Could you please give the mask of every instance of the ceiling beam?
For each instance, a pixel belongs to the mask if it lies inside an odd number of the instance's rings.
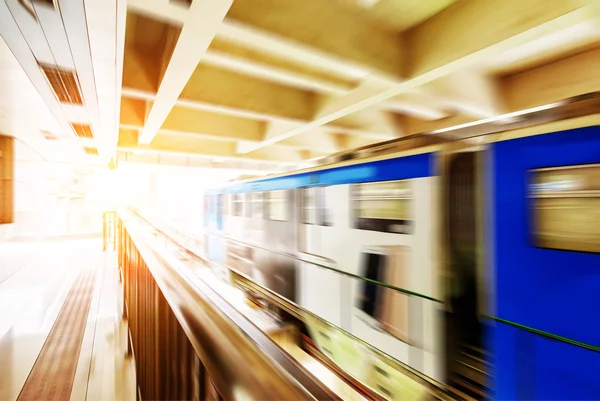
[[[290,138],[290,140],[282,141],[272,146],[274,148],[287,148],[299,150],[310,150],[322,156],[336,152],[340,150],[338,144],[335,139],[336,138],[336,134],[329,133],[318,129],[313,132],[309,132],[301,137]],[[245,154],[251,152],[252,148],[260,141],[250,141],[242,140],[237,142],[236,149],[236,154]],[[351,136],[344,134],[338,134],[340,135],[344,135],[349,138]],[[375,140],[370,141],[375,143]],[[251,149],[247,151],[246,149]]]
[[[251,148],[244,149],[247,151],[255,150],[270,145],[297,135],[333,122],[337,125],[343,125],[344,121],[342,118],[354,112],[358,112],[365,108],[360,103],[365,103],[365,99],[372,99],[385,91],[389,87],[389,83],[385,81],[374,78],[363,81],[359,86],[351,91],[346,95],[335,98],[319,98],[318,110],[315,113],[313,119],[305,124],[277,134],[265,139]],[[368,106],[373,106],[378,102],[374,101]],[[401,135],[393,135],[390,139]],[[355,126],[351,128],[360,128]]]
[[[450,70],[453,65],[458,64],[467,67],[477,61],[484,61],[491,55],[506,51],[550,33],[573,25],[592,16],[584,7],[590,2],[584,0],[504,0],[501,5],[489,2],[471,1],[459,1],[448,7],[410,31],[407,37],[408,51],[411,61],[408,76],[414,78],[439,69]]]
[[[270,122],[277,122],[290,123],[290,126],[299,127],[310,121],[308,120],[301,120],[283,117],[278,115],[260,112],[234,107],[215,104],[205,101],[200,101],[181,98],[176,101],[176,106],[186,108],[231,116]],[[366,128],[347,127],[340,124],[333,123],[324,125],[321,127],[324,131],[331,132],[343,132],[350,135],[361,136],[383,140],[395,138],[397,136],[388,132],[378,132],[372,129]],[[131,100],[140,100],[153,102],[155,98],[154,92],[128,87],[124,87],[122,91],[123,98],[123,102],[127,102]],[[239,102],[239,100],[234,101]]]
[[[461,115],[454,115],[445,118],[433,121],[429,120],[423,120],[408,116],[401,117],[407,135],[422,133],[455,126],[476,121],[476,120],[469,116]]]
[[[346,91],[352,89],[360,79],[364,78],[365,72],[357,73],[348,69],[347,65],[342,63],[329,66],[326,59],[327,54],[322,55],[323,60],[312,60],[311,54],[317,51],[309,48],[302,50],[305,54],[302,58],[293,56],[300,45],[270,33],[256,30],[250,27],[232,23],[226,19],[219,34],[211,44],[209,51],[244,61],[249,64],[256,65],[267,65],[275,71],[283,71],[303,76],[309,77],[318,82],[324,82],[334,90],[341,90]],[[227,37],[223,37],[222,31],[229,32]],[[268,38],[266,44],[262,44],[264,38]]]
[[[600,63],[600,47],[536,68],[514,75],[502,78],[500,84],[505,102],[509,111],[515,111],[552,103],[567,98],[595,91],[600,91],[600,75],[597,70]]]
[[[337,136],[340,135],[349,136],[345,134],[337,134],[325,132],[321,130],[314,130],[316,131],[307,132],[303,137],[290,138],[290,140],[277,143],[284,146],[293,147],[300,149],[304,149],[313,150],[321,154],[330,154],[339,151],[339,144],[336,140]]]
[[[150,113],[139,138],[140,143],[150,143],[167,117],[197,66],[211,42],[231,5],[234,0],[195,0],[188,10],[184,24],[163,77]]]
[[[384,29],[365,18],[363,10],[344,7],[337,2],[317,0],[289,1],[270,0],[239,0],[233,4],[227,16],[228,20],[237,22],[287,39],[339,58],[364,69],[369,73],[377,71],[393,77],[403,77],[404,61],[402,36]]]
[[[312,92],[280,84],[267,80],[254,78],[246,75],[215,67],[201,62],[195,70],[181,94],[181,98],[196,101],[210,103],[214,105],[246,110],[259,113],[272,115],[284,119],[307,120],[311,119],[314,113],[314,105],[318,97]]]
[[[217,137],[232,140],[260,140],[264,134],[266,127],[264,122],[256,120],[243,118],[193,109],[178,107],[174,107],[161,128],[160,132],[202,133],[207,136]]]
[[[190,136],[182,137],[160,133],[157,134],[151,144],[147,145],[140,144],[131,146],[131,139],[135,138],[134,131],[121,129],[121,135],[123,138],[120,142],[118,149],[131,151],[142,152],[149,151],[168,154],[169,153],[176,153],[226,159],[253,160],[275,162],[283,164],[300,162],[304,161],[303,154],[299,153],[297,148],[279,146],[266,149],[262,149],[243,155],[236,154],[236,143],[219,140],[205,138],[200,136]],[[326,156],[326,153],[314,151],[310,151],[310,158]]]
[[[208,50],[202,62],[223,69],[225,69],[261,79],[300,89],[322,93],[331,94],[343,94],[350,90],[351,86],[321,78],[313,76],[300,72],[295,69],[277,67],[265,62],[251,60],[230,54],[222,51]]]
[[[181,106],[242,117],[270,121],[279,121],[298,127],[313,119],[318,105],[321,105],[337,97],[320,95],[308,90],[273,82],[272,77],[267,78],[268,73],[261,74],[265,79],[247,75],[231,69],[220,68],[208,62],[200,62],[175,104]],[[155,97],[151,87],[153,81],[152,74],[137,73],[134,67],[126,69],[123,92],[124,96],[154,101]],[[353,121],[350,125],[341,120],[324,129],[347,131],[348,134],[374,136],[383,140],[398,137],[401,133],[393,125],[357,124]],[[148,69],[155,57],[151,54],[145,54],[138,49],[127,56],[139,59],[135,62],[131,61],[130,65],[136,65],[141,69]],[[440,117],[447,115],[437,110],[428,110],[426,106],[417,105],[412,108],[413,115],[424,118]],[[389,81],[370,77],[361,84],[372,90],[378,91],[382,84],[387,85]],[[389,106],[390,112],[383,110],[377,113],[385,117],[383,121],[388,121],[399,108],[408,109],[398,102]],[[370,112],[361,114],[374,114]]]
[[[235,68],[243,73],[288,85],[327,94],[344,95],[357,86],[361,80],[369,76],[385,80],[390,84],[402,82],[398,74],[389,75],[379,70],[369,69],[354,63],[349,59],[340,57],[281,35],[227,18],[223,23],[220,30],[203,60],[208,63],[224,68]],[[383,109],[407,114],[424,119],[434,119],[446,117],[447,103],[440,107],[432,107],[432,104],[441,104],[430,100],[416,104],[414,100],[409,104],[402,100],[391,100],[381,105]],[[133,7],[136,11],[148,14],[178,25],[183,14],[179,11],[166,6],[158,8],[152,4],[154,0],[138,4],[139,0],[133,0]],[[460,104],[460,99],[449,99],[454,104]],[[470,109],[468,105],[463,108],[469,113]],[[430,98],[437,97],[437,94],[431,94]],[[473,117],[480,117],[480,112]]]
[[[489,2],[458,2],[410,31],[408,43],[411,63],[410,78],[400,83],[386,87],[383,83],[379,88],[366,85],[361,85],[346,95],[330,103],[316,114],[316,118],[307,124],[263,141],[257,148],[267,146],[289,138],[347,115],[382,102],[400,94],[410,92],[436,80],[470,67],[479,62],[538,38],[596,17],[597,5],[583,6],[583,1],[535,0],[525,2],[518,0],[510,0],[491,11],[486,7],[495,7]],[[445,45],[440,46],[436,38]],[[519,15],[519,19],[515,20],[514,15]]]
[[[178,130],[170,128],[164,128],[159,130],[158,134],[165,136],[181,137],[183,139],[188,138],[191,140],[198,138],[221,141],[232,143],[236,143],[236,153],[249,153],[240,150],[247,146],[251,147],[260,142],[260,138],[264,136],[263,130],[257,131],[248,131],[241,127],[239,129],[228,129],[229,123],[225,127],[211,126],[204,122],[196,127],[196,131],[192,131],[188,126],[185,130]],[[332,139],[334,135],[322,130],[315,130],[314,134],[309,133],[301,137],[292,138],[287,141],[283,141],[273,145],[274,147],[285,148],[289,148],[299,150],[313,150],[322,155],[332,153],[339,150]],[[135,132],[137,137],[137,132],[141,131],[141,126],[122,124],[121,128],[128,132]],[[223,128],[223,132],[216,131]],[[377,141],[371,139],[371,143]]]
[[[188,169],[191,168],[205,168],[224,170],[228,169],[235,170],[242,170],[248,173],[262,174],[267,173],[281,172],[281,164],[275,163],[247,160],[220,160],[200,155],[195,155],[175,153],[164,153],[148,151],[129,151],[121,149],[117,153],[117,159],[120,164],[124,163],[129,164],[140,164],[146,166],[167,166],[172,168],[177,167]],[[294,165],[285,165],[289,167]]]
[[[445,104],[450,108],[470,117],[477,118],[488,118],[496,115],[505,113],[505,109],[500,96],[494,77],[489,76],[482,71],[475,69],[466,69],[451,74],[424,86],[425,93],[430,94],[435,94],[437,101]]]
[[[344,80],[352,82],[363,78],[369,74],[371,70],[347,59],[319,50],[300,42],[292,40],[280,35],[273,34],[261,29],[228,18],[222,23],[216,37],[223,42],[227,42],[244,48],[246,53],[250,48],[261,53],[260,57],[264,58],[265,54],[277,60],[283,59],[326,74]],[[162,0],[129,0],[128,5],[134,11],[177,26],[181,26],[185,20],[186,12],[183,8]]]
[[[359,12],[354,12],[333,2],[325,2],[318,0],[309,0],[300,2],[268,0],[235,1],[218,33],[219,38],[253,48],[265,49],[271,54],[313,66],[317,65],[327,70],[356,79],[377,71],[393,77],[401,77],[404,64],[402,40],[401,36],[383,29],[371,23]],[[133,10],[180,26],[186,18],[182,8],[161,0],[130,0],[129,5]],[[268,30],[273,33],[265,35]]]
[[[343,95],[349,92],[354,86],[304,73],[296,66],[291,69],[289,65],[284,69],[263,61],[244,58],[221,51],[208,49],[202,62],[220,68],[225,69],[253,77],[278,83],[287,86],[333,96]],[[390,111],[413,115],[418,118],[429,119],[438,119],[449,115],[443,110],[434,108],[430,105],[425,103],[413,104],[403,101],[391,101],[382,103],[381,108]]]
[[[216,113],[175,106],[160,129],[159,134],[182,136],[197,136],[209,139],[225,141],[239,141],[238,152],[243,154],[244,146],[252,147],[262,140],[292,127],[301,126],[299,122],[281,121],[266,122],[261,120],[249,119],[220,113]],[[340,150],[334,144],[333,137],[337,132],[334,128],[326,129],[322,127],[299,138],[292,138],[288,141],[281,141],[280,146],[298,149],[315,149],[322,153],[332,153]],[[121,104],[120,123],[120,128],[137,132],[142,129],[144,120],[144,112],[147,108],[148,101],[144,100],[124,97]],[[352,143],[357,141],[351,138],[363,136],[354,134],[339,133],[350,138]],[[380,138],[371,136],[368,140],[359,141],[362,143],[376,141]],[[391,136],[386,134],[386,138]]]
[[[435,107],[432,103],[434,102],[420,102],[418,99],[412,98],[409,100],[397,100],[393,99],[383,102],[380,107],[381,109],[407,115],[409,115],[426,120],[437,120],[448,116],[449,114],[446,107]]]
[[[290,164],[295,164],[296,162],[283,163],[279,161],[249,159],[251,158],[232,156],[234,157],[217,156],[213,156],[205,154],[192,153],[185,151],[163,150],[159,150],[141,146],[128,147],[124,146],[119,146],[116,150],[122,154],[126,153],[130,156],[127,157],[131,160],[135,156],[140,156],[141,159],[145,155],[154,155],[158,157],[165,157],[167,158],[171,156],[178,157],[209,160],[214,163],[217,163],[230,160],[234,161],[249,162],[256,162],[274,166],[282,166]]]

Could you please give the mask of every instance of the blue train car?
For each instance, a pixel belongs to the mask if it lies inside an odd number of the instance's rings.
[[[423,375],[441,387],[472,398],[517,399],[595,399],[600,397],[600,316],[597,312],[600,302],[600,222],[600,127],[589,127],[524,137],[508,133],[485,145],[457,142],[347,161],[271,177],[234,183],[206,193],[205,222],[207,253],[224,279],[230,271],[243,275],[307,315],[305,321],[324,355],[387,398],[394,398],[393,382],[383,386],[377,376],[386,362],[367,355],[383,355]],[[356,346],[339,350],[331,337],[347,339]],[[347,356],[354,352],[366,356],[360,362]],[[327,322],[328,334],[323,334],[323,322]]]

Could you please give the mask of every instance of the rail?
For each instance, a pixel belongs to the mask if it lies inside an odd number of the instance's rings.
[[[138,216],[126,211],[120,211],[118,219],[118,253],[123,281],[124,313],[128,320],[130,336],[129,345],[136,364],[139,399],[226,399],[330,400],[339,398],[292,359],[268,337],[183,264],[176,256],[161,248]]]

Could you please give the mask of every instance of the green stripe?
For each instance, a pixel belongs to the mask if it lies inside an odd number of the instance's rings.
[[[358,279],[382,286],[405,294],[429,300],[438,303],[442,303],[443,301],[430,296],[415,292],[376,280],[371,279],[355,274],[341,270],[304,259],[291,254],[266,248],[258,245],[249,243],[211,232],[205,232],[205,233],[219,237],[228,240],[240,243],[250,247],[256,248],[264,250],[287,257],[305,263],[317,266],[350,277]]]
[[[550,333],[527,326],[517,323],[496,317],[487,315],[481,315],[484,317],[494,321],[512,326],[535,334],[558,341],[576,346],[582,348],[596,352],[600,352],[600,347],[595,346],[574,340],[554,334]]]

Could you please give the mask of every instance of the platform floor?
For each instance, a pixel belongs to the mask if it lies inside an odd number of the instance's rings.
[[[135,375],[133,361],[125,357],[126,341],[126,327],[120,320],[119,289],[115,252],[102,253],[101,239],[73,239],[26,242],[0,242],[0,400],[5,401],[17,400],[36,362],[52,328],[75,281],[83,271],[93,271],[96,275],[86,320],[80,323],[85,325],[76,364],[70,396],[70,400],[135,400]]]

